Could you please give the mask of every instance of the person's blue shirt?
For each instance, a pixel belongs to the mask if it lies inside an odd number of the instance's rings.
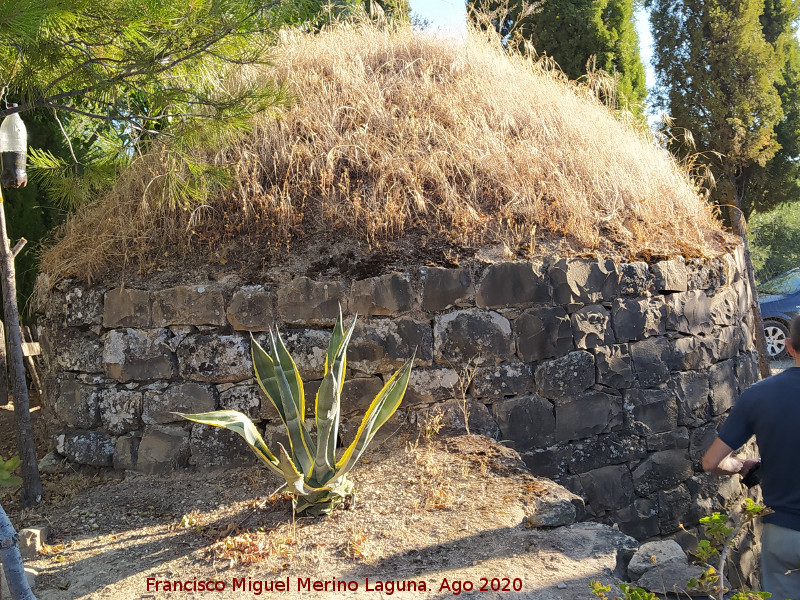
[[[734,450],[745,444],[751,436],[755,435],[762,462],[760,474],[764,504],[776,512],[763,518],[765,522],[800,531],[800,367],[794,367],[752,385],[739,397],[718,433],[719,438]]]

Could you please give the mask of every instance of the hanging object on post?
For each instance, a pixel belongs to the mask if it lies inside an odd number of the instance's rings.
[[[26,163],[27,149],[27,134],[25,125],[17,112],[6,117],[0,125],[0,154],[2,158],[2,175],[0,175],[0,184],[7,188],[16,188],[25,187],[27,183]]]

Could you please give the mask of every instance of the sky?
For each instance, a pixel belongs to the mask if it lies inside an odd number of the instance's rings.
[[[422,19],[428,20],[434,29],[439,29],[448,34],[457,34],[465,30],[466,14],[466,4],[464,0],[409,0],[413,11]],[[639,35],[642,60],[646,70],[646,82],[649,90],[653,85],[655,80],[654,71],[650,63],[652,52],[652,41],[645,11],[639,10],[635,16],[636,27]]]

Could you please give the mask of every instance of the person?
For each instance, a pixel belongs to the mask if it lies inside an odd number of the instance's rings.
[[[771,593],[774,600],[800,600],[800,470],[798,463],[800,459],[800,315],[791,321],[787,350],[795,361],[795,366],[756,383],[743,392],[734,405],[728,417],[718,431],[718,435],[704,456],[702,462],[704,471],[720,475],[747,475],[760,460],[736,458],[732,453],[743,445],[755,434],[761,460],[759,472],[764,503],[775,512],[763,517],[761,569],[762,589]]]

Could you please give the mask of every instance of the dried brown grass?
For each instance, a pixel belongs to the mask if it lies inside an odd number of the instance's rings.
[[[44,253],[43,266],[53,281],[64,276],[94,277],[110,268],[157,263],[166,253],[197,252],[236,239],[265,248],[283,247],[311,235],[330,235],[372,245],[399,238],[411,230],[460,246],[503,242],[513,250],[535,251],[542,240],[566,240],[574,252],[642,256],[671,254],[714,255],[727,243],[718,220],[688,172],[648,134],[603,106],[589,87],[567,82],[551,65],[505,50],[484,34],[474,33],[463,43],[444,41],[411,31],[366,25],[341,25],[318,35],[286,32],[269,66],[243,68],[233,82],[265,78],[283,82],[295,99],[275,115],[258,117],[251,134],[243,136],[211,160],[230,166],[234,184],[227,190],[194,207],[170,201],[164,180],[181,172],[162,152],[139,158],[123,175],[112,193],[68,220],[57,243]]]

